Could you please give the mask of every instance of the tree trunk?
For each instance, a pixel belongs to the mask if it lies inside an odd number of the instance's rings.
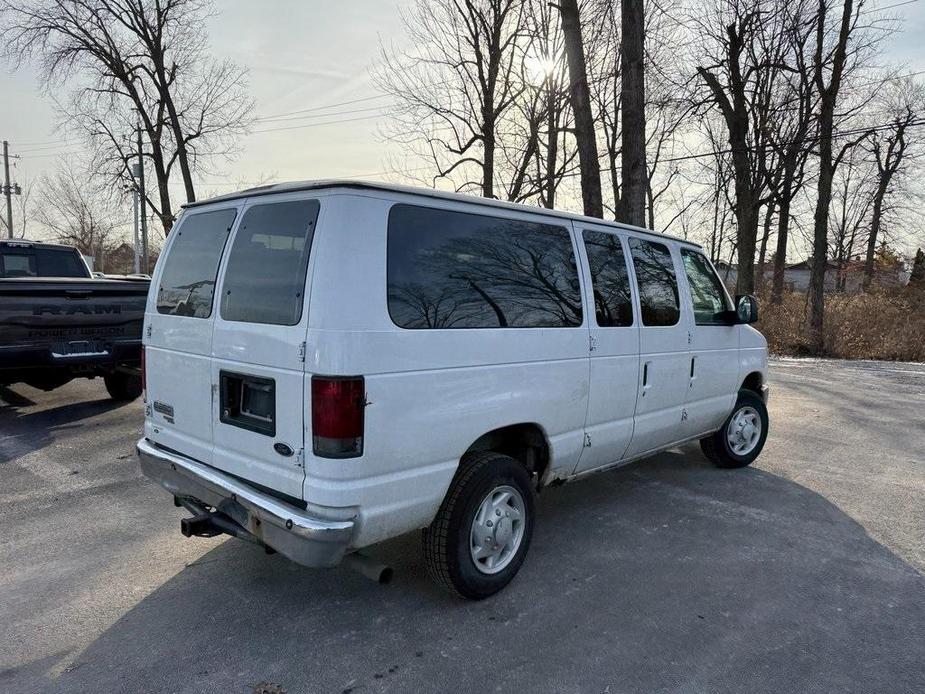
[[[763,230],[759,253],[758,268],[758,273],[756,285],[759,289],[763,287],[764,281],[767,245],[770,234],[771,224],[775,207],[773,199],[768,201],[766,208]]]
[[[833,108],[831,104],[823,105],[820,117],[820,129],[823,133],[819,142],[820,158],[817,187],[817,198],[814,216],[813,253],[809,289],[810,297],[810,319],[809,328],[810,346],[814,354],[821,354],[824,350],[824,294],[828,247],[828,214],[831,201],[834,170],[832,151]]]
[[[170,198],[169,181],[165,166],[163,152],[156,134],[153,130],[151,125],[145,118],[145,129],[151,148],[151,157],[154,168],[160,204],[158,214],[166,237],[171,230],[174,220]]]
[[[785,194],[780,199],[778,214],[778,233],[774,264],[771,303],[776,304],[781,304],[785,278],[786,262],[790,216],[790,205],[789,184],[784,190]]]
[[[487,117],[484,119],[483,138],[483,144],[484,150],[483,155],[482,178],[482,196],[488,198],[494,198],[494,159],[496,142],[495,141],[495,125],[492,117]]]
[[[870,231],[867,247],[864,270],[863,285],[863,291],[869,291],[873,280],[876,248],[882,220],[882,207],[889,183],[889,178],[881,174],[881,179],[876,190],[873,204],[873,208]]]
[[[745,79],[741,73],[740,59],[745,48],[742,30],[731,24],[727,29],[729,39],[727,59],[730,71],[728,96],[716,75],[701,66],[697,71],[710,89],[714,99],[721,109],[727,128],[732,157],[735,194],[735,213],[737,224],[738,273],[736,283],[736,294],[749,294],[754,292],[754,267],[759,211],[759,197],[753,183],[753,172],[748,138],[750,118],[746,96]]]
[[[178,160],[182,175],[187,202],[194,202],[196,199],[189,160],[187,147],[177,113],[172,98],[168,92],[165,96],[166,103],[171,123],[171,127],[176,143]]]
[[[819,155],[819,169],[817,183],[817,197],[814,218],[813,249],[809,292],[810,314],[809,328],[810,348],[816,355],[824,352],[824,297],[828,242],[828,215],[831,202],[835,166],[832,143],[835,109],[846,59],[848,41],[852,30],[853,0],[844,0],[837,46],[832,53],[829,85],[825,86],[826,62],[823,44],[826,30],[825,20],[828,0],[819,0],[816,22],[816,54],[814,60],[814,77],[820,96],[820,110],[818,119]]]
[[[739,203],[737,193],[736,217],[738,230],[737,239],[737,246],[738,256],[736,290],[736,294],[749,294],[754,292],[755,283],[754,268],[755,253],[757,242],[758,210],[751,202]]]
[[[646,204],[647,176],[645,141],[644,37],[644,3],[640,0],[623,0],[621,4],[621,72],[622,146],[621,161],[622,195],[617,206],[616,220],[641,227],[646,226],[645,211]]]
[[[556,187],[556,167],[558,156],[558,125],[556,115],[556,95],[555,86],[551,78],[547,80],[547,128],[548,134],[545,167],[545,207],[552,210],[555,205]]]
[[[584,51],[577,0],[560,0],[558,7],[561,14],[563,34],[569,71],[571,104],[574,112],[575,135],[581,173],[580,177],[584,210],[585,215],[603,219],[603,208],[600,177],[600,167],[598,159],[594,124],[591,106]]]

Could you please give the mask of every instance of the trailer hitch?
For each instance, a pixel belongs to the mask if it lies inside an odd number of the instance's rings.
[[[219,510],[213,510],[198,500],[191,497],[174,497],[175,506],[186,508],[194,516],[181,519],[181,533],[186,537],[200,537],[211,538],[222,534],[226,534],[263,547],[268,554],[272,554],[276,551],[265,544],[256,536],[241,526],[229,516]]]
[[[190,518],[185,518],[181,519],[181,533],[186,537],[201,537],[210,538],[224,533],[216,524],[212,513],[206,512],[194,516]]]

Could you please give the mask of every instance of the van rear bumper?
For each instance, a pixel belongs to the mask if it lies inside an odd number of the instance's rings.
[[[195,499],[220,511],[261,542],[299,564],[310,567],[330,567],[339,564],[350,544],[354,528],[353,520],[327,520],[308,514],[303,510],[267,495],[240,481],[217,470],[179,454],[164,450],[142,437],[136,446],[142,472],[176,497]]]

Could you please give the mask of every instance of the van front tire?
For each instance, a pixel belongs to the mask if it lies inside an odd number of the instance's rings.
[[[104,380],[105,386],[111,398],[117,401],[130,401],[136,399],[142,394],[143,388],[141,376],[120,372],[114,372],[104,376]]]
[[[700,440],[702,450],[706,457],[719,468],[741,468],[749,465],[758,457],[762,450],[768,434],[769,420],[767,409],[763,399],[751,390],[739,390],[736,405],[720,430],[711,435]]]
[[[519,462],[507,456],[492,452],[477,452],[464,457],[444,500],[432,524],[423,531],[423,553],[428,573],[437,584],[458,596],[469,599],[483,599],[501,590],[511,581],[521,567],[531,541],[534,518],[534,499],[530,476]]]

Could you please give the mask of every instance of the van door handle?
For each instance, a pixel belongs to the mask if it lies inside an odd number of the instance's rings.
[[[696,379],[695,370],[696,360],[696,356],[692,356],[690,366],[690,380],[689,387],[692,388]]]
[[[646,393],[651,386],[648,381],[649,369],[651,362],[645,362],[643,366],[642,391],[642,396],[644,397]]]

